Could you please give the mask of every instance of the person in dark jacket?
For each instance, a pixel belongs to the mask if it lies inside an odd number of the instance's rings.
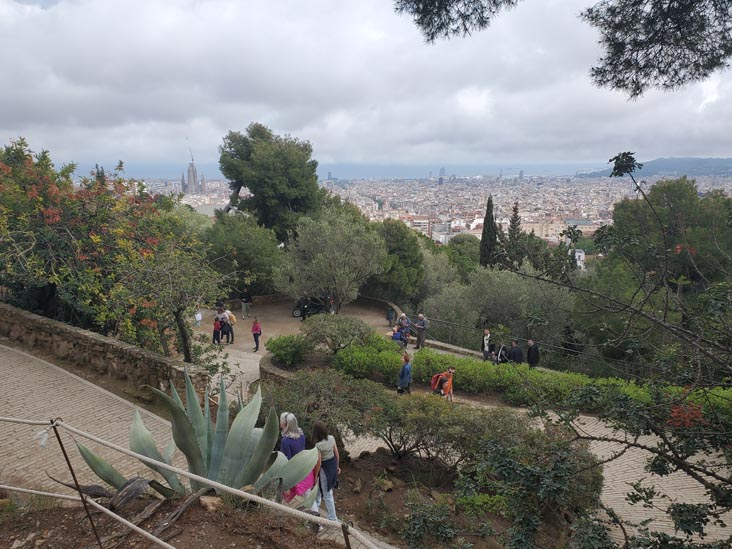
[[[530,338],[527,342],[527,361],[530,367],[535,367],[539,364],[540,358],[540,352],[537,344]]]
[[[523,353],[519,345],[517,340],[511,340],[511,347],[508,353],[508,358],[510,362],[519,363],[523,363]]]
[[[402,356],[402,367],[399,373],[397,384],[397,390],[398,394],[405,394],[403,393],[411,394],[410,387],[412,381],[410,355],[405,352]]]
[[[494,364],[501,364],[509,362],[508,350],[503,341],[504,340],[499,340],[498,344],[497,349],[494,356]]]

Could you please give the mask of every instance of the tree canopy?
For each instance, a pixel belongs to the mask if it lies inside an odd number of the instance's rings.
[[[303,217],[297,225],[297,237],[286,249],[282,264],[275,274],[275,284],[280,291],[294,297],[303,296],[331,296],[337,312],[341,306],[355,300],[360,289],[369,277],[382,271],[386,255],[386,247],[382,238],[362,217],[355,217],[349,209],[335,208],[331,206],[317,218]]]
[[[596,66],[591,69],[591,76],[598,86],[621,90],[633,98],[641,95],[650,88],[673,90],[689,83],[703,80],[716,71],[727,67],[732,53],[732,3],[724,0],[601,0],[583,11],[581,17],[600,32],[600,44],[605,51]],[[454,36],[463,36],[485,29],[499,13],[516,5],[519,0],[395,0],[395,10],[411,16],[429,42]]]
[[[219,163],[222,174],[229,180],[232,192],[228,209],[235,207],[252,213],[260,224],[273,230],[280,241],[286,241],[291,235],[301,217],[319,210],[326,192],[318,187],[316,174],[317,162],[311,158],[312,148],[309,142],[288,136],[278,136],[261,123],[251,123],[244,134],[230,130],[224,138],[220,151]],[[245,187],[252,195],[239,199],[239,193]]]

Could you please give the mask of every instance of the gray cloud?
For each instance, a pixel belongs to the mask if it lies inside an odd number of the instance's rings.
[[[488,30],[467,38],[427,45],[409,19],[395,14],[390,0],[351,2],[323,0],[269,2],[226,0],[66,0],[41,2],[0,0],[0,65],[2,69],[0,136],[3,142],[22,134],[35,149],[48,148],[59,161],[111,163],[121,158],[128,165],[185,162],[189,143],[201,162],[216,163],[221,137],[230,129],[242,130],[252,121],[261,121],[277,131],[312,141],[317,159],[324,163],[475,164],[519,161],[532,162],[602,161],[621,150],[634,150],[642,157],[694,155],[732,156],[730,135],[732,78],[728,72],[673,94],[653,92],[633,103],[620,94],[592,87],[588,70],[599,56],[594,31],[576,17],[592,0],[546,0],[524,3],[500,16]]]

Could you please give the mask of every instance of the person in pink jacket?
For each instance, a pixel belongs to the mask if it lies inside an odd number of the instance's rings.
[[[256,316],[255,316],[253,320],[251,331],[255,344],[254,352],[257,352],[259,349],[259,339],[262,333],[261,324]]]

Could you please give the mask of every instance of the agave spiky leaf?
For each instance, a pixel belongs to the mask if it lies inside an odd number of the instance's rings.
[[[80,441],[75,441],[80,453],[87,464],[98,477],[117,489],[121,489],[128,480],[122,475],[111,465],[105,460],[86,447]]]
[[[176,404],[174,400],[163,392],[155,388],[150,388],[161,400],[170,413],[173,435],[176,445],[183,453],[186,457],[188,464],[189,472],[202,476],[206,476],[206,471],[204,467],[200,449],[194,429],[184,410]],[[200,487],[198,482],[191,480],[191,487],[195,490],[199,489]]]
[[[213,434],[214,428],[211,418],[210,401],[210,396],[209,387],[206,386],[204,403],[204,420],[206,427],[207,438],[206,441],[206,455],[204,461],[208,472],[210,466]]]
[[[316,499],[318,492],[318,487],[316,481],[316,485],[304,495],[302,501],[298,502],[294,500],[291,502],[292,506],[302,507],[307,509],[311,508]]]
[[[229,430],[229,418],[228,403],[223,376],[220,383],[219,400],[219,404],[214,433],[211,445],[211,458],[209,462],[208,475],[208,479],[217,479],[220,471],[225,446]]]
[[[233,422],[226,441],[218,481],[231,487],[246,464],[245,456],[252,451],[253,435],[254,426],[258,417],[262,399],[259,389],[250,402],[238,413]]]
[[[254,484],[255,493],[258,493],[267,486],[270,481],[278,477],[284,465],[288,462],[287,458],[283,453],[278,451],[274,461],[270,467],[265,472]]]
[[[166,464],[171,465],[173,456],[176,448],[174,439],[172,437],[164,449],[162,453],[163,460]]]
[[[187,415],[194,429],[203,461],[204,470],[207,468],[208,448],[208,422],[206,422],[197,394],[186,369],[185,374],[186,396],[186,407]]]
[[[171,382],[170,387],[171,385],[171,393],[173,401],[183,410],[185,410],[185,407],[181,399],[179,394],[176,389],[174,384]]]
[[[282,486],[283,491],[288,490],[296,485],[306,477],[309,472],[313,470],[317,462],[318,456],[318,451],[316,447],[311,449],[302,451],[297,454],[284,465],[278,474],[283,479]]]
[[[148,486],[150,481],[141,477],[135,477],[128,480],[122,488],[110,499],[109,504],[110,510],[119,510],[127,506],[132,501],[144,493]]]
[[[135,410],[133,420],[130,431],[129,444],[130,449],[135,452],[160,462],[165,462],[156,445],[152,433],[145,427],[141,417],[139,411]],[[176,474],[168,470],[146,463],[147,466],[161,475],[175,492],[183,493],[185,490]]]
[[[251,457],[237,478],[234,486],[237,487],[253,484],[265,471],[267,463],[274,449],[277,442],[279,431],[279,420],[273,408],[270,408],[262,434],[254,449]]]

